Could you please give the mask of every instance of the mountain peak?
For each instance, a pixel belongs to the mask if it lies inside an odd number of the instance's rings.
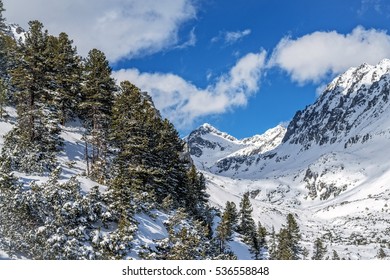
[[[383,75],[390,73],[390,59],[385,59],[381,60],[377,65],[372,65],[364,63],[357,67],[352,67],[342,74],[338,76],[330,83],[326,89],[323,94],[334,91],[341,94],[346,95],[357,91],[357,89],[363,86],[367,86],[379,81]]]
[[[199,126],[198,130],[202,130],[210,132],[216,131],[219,132],[219,130],[215,128],[215,127],[208,123],[206,123],[202,124],[201,126]]]

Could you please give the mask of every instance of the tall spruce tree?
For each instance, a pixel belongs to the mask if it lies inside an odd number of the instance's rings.
[[[250,248],[250,250],[254,256],[255,260],[259,258],[259,246],[256,234],[256,226],[252,216],[253,209],[249,197],[249,191],[243,195],[240,204],[239,219],[238,232],[243,235],[242,241],[247,244]]]
[[[300,244],[301,238],[300,230],[297,222],[293,214],[289,213],[287,216],[287,226],[288,238],[290,246],[292,253],[293,259],[299,259],[302,249]]]
[[[301,236],[300,232],[299,227],[293,215],[290,212],[287,216],[287,225],[279,230],[278,239],[277,249],[275,255],[275,259],[284,260],[295,260],[299,259],[302,253],[302,249],[300,245]]]
[[[106,58],[104,53],[96,49],[92,49],[85,60],[83,70],[83,78],[82,99],[80,107],[86,130],[84,137],[86,145],[85,153],[85,157],[87,161],[87,175],[101,183],[105,182],[108,176],[108,150],[109,146],[108,139],[111,120],[111,113],[114,96],[116,90],[115,81],[111,76],[112,70]],[[89,150],[88,144],[92,145]]]
[[[249,192],[246,192],[243,196],[240,202],[239,219],[238,232],[247,237],[251,237],[255,232],[255,223],[252,217],[253,208],[252,207],[249,197]]]

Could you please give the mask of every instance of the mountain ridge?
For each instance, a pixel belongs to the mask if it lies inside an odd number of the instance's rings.
[[[297,112],[289,124],[281,143],[271,150],[259,154],[228,156],[219,159],[212,165],[203,171],[207,179],[212,202],[221,207],[225,201],[221,197],[228,197],[233,200],[250,191],[255,211],[254,216],[268,227],[273,225],[287,209],[297,214],[301,224],[306,224],[304,230],[307,243],[319,232],[325,235],[339,236],[331,247],[349,250],[348,244],[359,244],[350,258],[372,258],[374,249],[389,244],[390,221],[388,213],[388,201],[390,197],[390,188],[387,183],[390,179],[390,165],[388,161],[390,134],[390,60],[386,59],[375,65],[362,64],[358,67],[351,68],[331,81],[324,91],[313,104]]]

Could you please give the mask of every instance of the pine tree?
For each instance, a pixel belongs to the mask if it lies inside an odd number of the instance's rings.
[[[87,131],[84,137],[86,144],[85,157],[89,166],[89,162],[91,163],[90,170],[87,167],[87,175],[101,183],[104,183],[108,177],[108,153],[109,143],[108,139],[111,120],[112,106],[116,89],[115,82],[111,76],[111,68],[103,52],[93,48],[89,53],[84,63],[83,74],[84,82],[82,92],[82,101],[80,105],[81,114],[84,120],[84,125]],[[92,150],[91,155],[87,146],[89,142]]]
[[[252,217],[253,208],[252,207],[249,197],[249,192],[248,192],[243,195],[243,196],[240,202],[239,219],[238,232],[246,237],[250,238],[255,232],[255,223]]]
[[[80,102],[81,82],[81,59],[77,54],[76,48],[72,46],[73,41],[69,39],[67,33],[60,33],[58,38],[53,36],[49,36],[48,41],[48,46],[47,50],[49,58],[47,62],[52,67],[51,76],[51,88],[53,92],[53,99],[52,101],[58,113],[58,117],[61,124],[65,126],[65,122],[71,120],[76,115],[78,103]]]
[[[338,251],[333,250],[332,255],[332,260],[340,260],[340,258],[337,252]]]
[[[387,256],[384,250],[382,249],[384,248],[380,248],[378,251],[377,256],[375,256],[379,259],[385,259]]]
[[[216,229],[216,235],[219,246],[219,251],[220,253],[224,253],[226,251],[227,247],[226,248],[226,243],[232,240],[233,235],[237,222],[237,210],[236,210],[234,202],[228,202],[230,201],[226,202],[225,209],[222,215],[221,220],[217,228]]]
[[[294,217],[290,212],[287,216],[287,226],[288,236],[292,252],[293,259],[299,259],[299,255],[301,254],[302,249],[300,245],[301,237],[299,227]]]
[[[299,227],[294,217],[291,213],[287,215],[287,225],[279,230],[278,239],[277,249],[274,256],[275,259],[284,260],[295,260],[299,259],[299,258],[302,253],[302,249],[300,244],[301,237]]]
[[[113,179],[118,176],[124,176],[129,179],[128,184],[122,187],[131,187],[135,199],[147,199],[149,203],[162,203],[166,197],[171,196],[173,207],[186,207],[193,215],[205,210],[205,183],[201,176],[195,171],[190,179],[187,173],[186,163],[181,157],[184,145],[173,125],[166,120],[162,120],[159,113],[155,108],[148,95],[129,82],[125,81],[120,84],[120,90],[115,99],[112,112],[112,125],[110,139],[114,153],[114,158],[112,168]]]
[[[259,259],[259,252],[260,250],[256,232],[256,226],[254,221],[252,217],[252,213],[253,209],[249,197],[249,191],[243,195],[243,196],[240,202],[239,220],[238,231],[243,237],[242,238],[243,242],[247,244],[250,248],[251,253],[253,254],[255,259]]]
[[[266,241],[267,231],[266,229],[260,222],[259,220],[257,227],[257,239],[258,243],[259,257],[260,259],[264,259],[265,257],[263,252],[267,247],[267,243]]]
[[[14,129],[5,137],[5,144],[3,152],[11,156],[13,167],[21,171],[32,173],[41,173],[52,170],[56,164],[55,154],[59,151],[62,144],[62,140],[59,136],[60,130],[55,108],[52,105],[52,91],[50,90],[51,78],[50,72],[52,71],[51,66],[46,64],[48,57],[47,49],[48,45],[48,35],[47,31],[43,31],[43,24],[37,21],[29,22],[30,28],[25,40],[18,48],[18,62],[10,72],[12,83],[16,90],[15,94],[17,105],[18,122]]]
[[[312,259],[315,260],[322,260],[324,257],[327,251],[327,249],[324,245],[321,239],[319,238],[317,238],[314,243],[314,247]]]
[[[148,104],[143,99],[140,90],[129,82],[126,81],[121,83],[120,92],[114,102],[112,120],[112,128],[110,137],[115,153],[115,157],[112,168],[113,172],[113,176],[112,183],[116,180],[123,180],[121,187],[131,189],[136,199],[136,195],[141,199],[143,193],[150,194],[145,196],[151,200],[151,194],[155,192],[155,175],[157,171],[154,167],[155,163],[159,160],[153,150],[157,145],[158,137],[157,133],[153,128],[153,124],[156,120],[155,112],[151,111]],[[122,179],[117,178],[122,177]]]
[[[209,195],[206,192],[206,184],[204,176],[202,173],[198,173],[195,166],[192,165],[187,173],[188,181],[186,189],[186,193],[185,197],[187,202],[186,205],[187,209],[194,215],[201,219],[206,215],[205,211],[207,211],[206,205],[208,200]]]

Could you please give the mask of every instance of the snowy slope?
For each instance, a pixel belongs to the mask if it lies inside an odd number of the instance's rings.
[[[101,192],[106,190],[107,186],[101,185],[91,180],[85,176],[86,164],[84,160],[84,155],[85,143],[82,138],[84,130],[79,121],[66,124],[62,129],[61,136],[64,141],[64,148],[57,158],[62,170],[60,181],[64,182],[75,176],[80,183],[82,190],[86,193],[90,191],[92,187],[98,185]],[[137,230],[134,236],[133,247],[127,258],[132,259],[140,259],[139,251],[144,251],[146,247],[154,248],[157,240],[161,240],[168,237],[168,232],[165,223],[172,217],[173,213],[168,214],[158,210],[153,210],[148,213],[138,213],[133,216],[137,224]],[[5,135],[12,129],[17,117],[15,109],[11,107],[6,108],[8,115],[7,120],[0,120],[0,151],[4,143],[3,139]],[[238,235],[236,235],[229,245],[236,253],[239,259],[250,259],[251,255],[247,245],[243,244]],[[48,176],[27,175],[19,172],[13,172],[28,189],[30,183],[35,180],[38,184],[48,180]],[[10,258],[5,251],[1,250],[2,242],[2,238],[0,235],[0,260]],[[220,221],[216,216],[216,223]],[[214,228],[218,225],[214,224]],[[186,224],[186,221],[181,222]],[[23,258],[23,256],[18,257]]]
[[[390,60],[384,60],[374,66],[365,64],[356,68],[352,68],[333,80],[315,103],[302,111],[298,111],[288,127],[282,143],[272,150],[255,155],[233,154],[219,160],[205,171],[212,203],[221,208],[227,200],[238,202],[244,192],[250,191],[254,208],[254,217],[269,228],[273,226],[277,227],[284,223],[285,215],[290,212],[296,213],[309,248],[316,237],[325,236],[329,249],[334,248],[346,258],[361,259],[375,258],[379,246],[387,246],[390,241],[390,217],[389,213],[390,187],[390,161],[388,160],[390,152]]]

